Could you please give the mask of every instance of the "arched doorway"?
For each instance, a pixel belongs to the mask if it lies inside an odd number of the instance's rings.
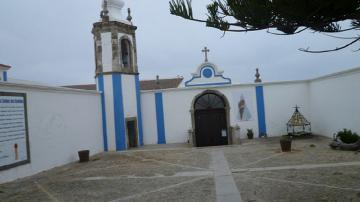
[[[195,98],[193,105],[194,109],[194,122],[195,142],[197,147],[211,146],[226,145],[229,143],[228,122],[227,115],[229,109],[226,102],[225,97],[214,91],[206,91]]]

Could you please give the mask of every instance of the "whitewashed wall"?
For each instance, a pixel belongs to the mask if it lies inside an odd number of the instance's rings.
[[[236,85],[236,86],[221,88],[220,90],[227,98],[229,102],[230,106],[230,126],[234,126],[232,127],[239,126],[240,128],[240,137],[243,138],[247,137],[247,129],[253,129],[255,137],[257,137],[259,133],[258,130],[258,119],[256,103],[256,95],[255,86],[253,85]],[[247,105],[248,106],[252,116],[251,120],[247,121],[241,121],[237,118],[238,110],[238,104],[239,100],[234,100],[234,94],[240,93],[245,95],[248,102]]]
[[[135,76],[133,75],[124,75],[126,74],[122,75],[122,88],[123,96],[124,114],[125,118],[128,118],[137,117],[137,104],[136,95]]]
[[[314,133],[332,137],[334,133],[344,128],[351,129],[359,134],[360,132],[360,68],[359,68],[315,79],[310,82],[310,90],[311,116]]]
[[[360,90],[360,68],[350,70],[319,78],[309,80],[262,83],[264,90],[265,116],[267,131],[269,137],[280,136],[287,133],[286,124],[294,112],[296,105],[300,107],[300,111],[312,124],[313,133],[332,137],[333,133],[344,128],[348,128],[360,133]],[[186,88],[162,90],[164,111],[165,129],[167,143],[185,143],[188,139],[188,135],[187,131],[192,128],[190,111],[192,102],[195,96],[206,90],[215,90],[225,95],[230,104],[230,125],[233,126],[239,125],[240,129],[241,137],[245,138],[247,133],[246,129],[253,129],[256,137],[258,136],[258,120],[256,98],[255,84],[235,85],[219,87],[202,87]],[[143,120],[145,144],[157,144],[157,132],[155,102],[154,91],[145,91],[141,93],[142,99]],[[250,98],[251,102],[250,106],[253,118],[249,121],[244,122],[236,119],[237,105],[238,100],[233,100],[233,93],[245,93]]]
[[[111,41],[112,43],[111,36],[111,32],[101,33],[102,58],[102,63],[104,73],[105,72],[111,72],[112,70],[112,46]]]
[[[59,88],[35,86],[5,83],[0,83],[0,91],[9,92],[26,93],[27,97],[28,126],[30,147],[31,163],[4,171],[0,171],[0,183],[24,177],[78,160],[77,150],[89,149],[92,155],[96,154],[103,151],[103,147],[100,97],[98,93]]]
[[[157,144],[157,130],[156,119],[155,100],[154,93],[152,92],[142,92],[141,95],[141,102],[143,121],[143,128],[144,144],[146,145]]]
[[[270,137],[283,135],[287,133],[286,127],[286,123],[288,122],[295,110],[294,108],[297,104],[300,108],[300,112],[311,122],[310,110],[309,95],[309,86],[308,82],[304,81],[298,82],[292,82],[270,83],[264,85],[264,91],[265,113],[267,129],[268,136]]]
[[[253,129],[256,135],[258,132],[258,122],[256,104],[256,97],[254,85],[238,85],[234,86],[214,87],[203,88],[205,87],[191,88],[172,89],[159,91],[163,93],[163,100],[164,120],[166,139],[166,143],[184,143],[188,141],[188,130],[192,129],[191,110],[193,101],[196,96],[207,90],[215,90],[225,95],[230,105],[230,126],[234,126],[238,125],[241,129],[241,135],[244,139],[246,135],[246,129]],[[157,128],[155,102],[155,94],[157,91],[144,91],[141,93],[143,118],[144,136],[144,144],[157,144]],[[250,96],[250,100],[252,101],[251,106],[252,119],[249,121],[239,121],[236,117],[238,100],[233,100],[233,93],[244,93]]]
[[[188,141],[188,130],[192,128],[191,123],[191,116],[190,112],[192,99],[195,97],[197,92],[202,92],[196,90],[192,91],[175,89],[173,90],[163,91],[163,100],[164,120],[166,139],[166,143],[184,143]],[[147,92],[144,92],[141,94],[142,104],[144,139],[144,144],[157,144],[158,139],[156,114],[155,91],[151,91]]]
[[[183,143],[187,142],[189,138],[188,134],[188,130],[192,128],[191,109],[191,105],[193,100],[196,95],[203,91],[197,90],[183,90],[181,91],[165,91],[163,95],[164,114],[166,139],[167,143]]]

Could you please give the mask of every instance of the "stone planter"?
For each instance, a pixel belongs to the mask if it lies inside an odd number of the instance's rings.
[[[87,162],[89,161],[89,157],[90,151],[88,150],[80,150],[82,151],[78,151],[79,161],[80,163]]]
[[[347,144],[342,142],[338,140],[339,141],[335,141],[335,140],[330,143],[330,147],[333,149],[338,149],[348,151],[356,151],[360,150],[360,141],[356,142],[357,143]]]

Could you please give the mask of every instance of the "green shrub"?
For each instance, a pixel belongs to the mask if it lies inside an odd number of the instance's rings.
[[[344,129],[343,131],[339,131],[337,134],[337,136],[343,143],[350,144],[355,143],[360,140],[360,136],[355,133],[354,133],[350,130]]]

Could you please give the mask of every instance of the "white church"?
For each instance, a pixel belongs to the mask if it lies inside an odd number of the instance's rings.
[[[247,129],[252,129],[258,138],[280,136],[287,133],[286,123],[294,112],[294,107],[299,105],[301,113],[312,123],[312,133],[330,137],[337,131],[346,128],[360,132],[360,68],[354,68],[324,76],[305,80],[270,82],[262,82],[258,71],[254,78],[254,83],[246,83],[238,84],[232,83],[231,76],[225,73],[226,67],[218,66],[208,60],[208,47],[202,50],[205,56],[204,63],[198,65],[194,63],[194,71],[189,79],[178,78],[140,81],[137,55],[136,34],[137,27],[133,25],[130,9],[126,18],[123,0],[108,0],[103,3],[100,20],[93,25],[96,68],[95,72],[96,84],[61,87],[54,87],[21,82],[7,77],[11,66],[0,64],[0,183],[10,181],[72,162],[77,160],[77,151],[86,149],[93,153],[122,151],[145,145],[181,143],[187,143],[195,147],[241,144],[241,139],[246,138]]]

